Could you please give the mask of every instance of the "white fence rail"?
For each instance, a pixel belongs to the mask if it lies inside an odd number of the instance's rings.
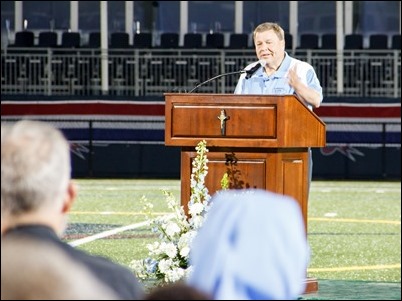
[[[1,95],[44,95],[85,96],[102,95],[147,96],[160,95],[166,92],[188,92],[201,82],[220,74],[242,70],[247,64],[257,60],[253,49],[236,50],[224,49],[110,49],[106,54],[98,49],[81,48],[77,49],[29,48],[8,48],[1,51]],[[322,50],[298,50],[292,55],[313,65],[321,82],[325,97],[380,97],[401,98],[401,50],[345,50],[341,52]],[[233,93],[239,75],[229,75],[220,78],[198,88],[196,92],[221,93]],[[102,70],[102,66],[107,66],[107,70]]]

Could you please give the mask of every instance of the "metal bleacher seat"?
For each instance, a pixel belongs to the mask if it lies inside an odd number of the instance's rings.
[[[373,50],[384,50],[388,49],[388,35],[384,34],[373,34],[369,36],[369,45],[368,49]]]
[[[15,38],[14,43],[9,46],[13,47],[22,48],[29,47],[33,47],[34,45],[34,33],[31,31],[26,30],[24,31],[20,31],[15,33]]]
[[[229,44],[227,48],[230,49],[247,49],[248,47],[248,41],[249,37],[248,34],[244,33],[231,33],[229,39]]]
[[[112,32],[110,36],[110,48],[117,49],[121,49],[130,48],[129,39],[129,34],[125,32]]]
[[[336,50],[336,34],[332,33],[326,33],[321,36],[321,45],[320,49],[327,50]]]
[[[133,39],[133,47],[136,48],[152,48],[152,35],[153,34],[144,32],[145,33],[140,32],[142,33],[135,33]]]
[[[88,42],[86,46],[88,47],[86,48],[100,48],[101,46],[101,33],[99,32],[90,32],[89,35]]]
[[[318,34],[309,33],[305,33],[300,35],[300,43],[298,47],[296,49],[296,55],[301,55],[305,56],[307,54],[307,50],[314,50],[319,48],[319,38]]]
[[[218,74],[218,62],[213,58],[209,58],[201,61],[198,61],[197,66],[196,76],[201,82]],[[224,37],[223,33],[217,32],[212,33],[208,33],[206,36],[206,41],[205,48],[208,49],[216,49],[216,50],[224,48]],[[218,54],[218,52],[209,52],[209,54],[214,55]]]
[[[208,50],[205,52],[200,52],[203,56],[203,58],[196,61],[194,68],[195,68],[194,78],[198,83],[206,80],[218,74],[219,66],[219,61],[217,58],[218,51],[212,51],[215,50],[224,49],[224,37],[223,33],[217,32],[206,34],[205,39],[205,47],[202,48]],[[204,86],[199,89],[200,93],[206,87]],[[212,84],[218,84],[216,81]]]
[[[344,40],[344,50],[362,50],[363,48],[363,35],[361,34],[346,34]]]
[[[79,32],[72,32],[66,31],[62,33],[61,39],[61,43],[57,50],[54,51],[55,55],[55,60],[52,61],[52,69],[56,86],[60,86],[60,93],[75,93],[75,91],[82,89],[81,81],[82,77],[80,71],[80,61],[78,56],[79,50],[81,46],[81,36]]]
[[[206,48],[220,49],[224,48],[224,37],[223,33],[208,33],[206,36]]]
[[[288,51],[292,50],[293,46],[293,38],[292,34],[288,33],[285,33],[285,49]]]
[[[56,32],[48,31],[42,31],[44,32],[40,32],[38,36],[38,45],[36,46],[46,48],[48,47],[53,48],[57,47],[58,41],[58,37]]]
[[[128,79],[132,77],[132,72],[135,68],[131,68],[133,60],[131,60],[126,50],[131,48],[129,41],[129,34],[126,32],[114,32],[110,34],[109,56],[109,75],[110,93],[112,94],[119,95],[124,94],[123,86],[128,85]]]
[[[101,47],[101,34],[99,31],[89,32],[88,41],[86,45],[82,47],[81,54],[81,60],[80,58],[81,66],[82,83],[84,86],[85,90],[96,95],[100,94],[101,86]]]
[[[396,34],[392,36],[391,41],[391,49],[397,50],[401,50],[401,34]]]
[[[382,91],[390,87],[386,87],[390,83],[390,79],[392,76],[392,68],[388,63],[387,65],[388,59],[385,57],[388,56],[387,52],[388,48],[388,34],[373,34],[369,36],[369,45],[368,49],[369,51],[367,61],[364,72],[365,90],[365,94],[369,96],[381,96]]]
[[[344,84],[351,90],[353,86],[357,92],[362,89],[363,85],[365,69],[367,67],[366,63],[361,60],[357,61],[354,57],[359,56],[360,52],[363,48],[363,34],[347,34],[344,38],[344,79],[345,77]]]
[[[249,38],[248,34],[244,33],[231,33],[229,37],[229,45],[225,48],[229,51],[226,52],[224,64],[225,64],[225,72],[233,72],[238,71],[242,67],[246,66],[248,63],[245,50],[249,49],[248,44]],[[226,85],[233,86],[237,83],[239,75],[235,74],[233,75],[229,75],[224,78]]]
[[[181,54],[191,56],[187,58],[188,63],[188,67],[186,71],[187,73],[187,81],[189,85],[193,85],[199,82],[199,81],[196,74],[197,66],[198,59],[193,56],[195,50],[196,51],[197,51],[202,48],[203,41],[203,37],[201,33],[186,33],[184,36],[183,46],[184,52],[183,50]]]
[[[14,43],[8,45],[8,53],[10,54],[10,58],[1,63],[8,71],[7,71],[11,76],[10,80],[5,78],[6,84],[17,84],[19,91],[26,93],[29,82],[29,76],[32,57],[31,52],[34,46],[34,34],[32,31],[24,30],[15,33]]]
[[[61,43],[60,47],[63,48],[79,48],[81,45],[81,37],[79,32],[63,32],[62,35]]]
[[[190,49],[200,49],[202,46],[202,34],[200,33],[187,33],[184,35],[184,39],[183,48]]]
[[[35,60],[31,60],[30,67],[35,72],[36,76],[32,76],[31,82],[39,86],[39,90],[43,85],[47,85],[52,82],[52,73],[50,70],[49,65],[52,66],[51,62],[46,54],[49,49],[44,50],[39,50],[34,52],[42,54],[42,55],[37,56]],[[56,32],[52,31],[43,31],[39,33],[38,38],[38,42],[37,46],[39,49],[48,48],[54,49],[58,47],[58,36]],[[43,90],[47,90],[44,87]]]
[[[154,58],[149,59],[148,55],[142,55],[149,52],[147,51],[153,47],[153,37],[152,33],[148,32],[135,32],[133,38],[133,48],[138,50],[141,49],[139,57],[139,72],[138,76],[141,87],[141,89],[145,89],[149,84],[150,86],[152,81],[151,74],[151,63],[150,61]]]
[[[321,45],[320,49],[324,51],[319,53],[321,59],[317,71],[317,75],[323,87],[325,87],[329,91],[336,91],[336,80],[335,82],[337,69],[336,58],[336,33],[326,33],[321,36]]]
[[[162,33],[160,37],[160,48],[166,49],[169,48],[178,48],[179,46],[179,34],[177,33]]]
[[[314,33],[309,34],[305,33],[300,35],[300,43],[299,48],[302,49],[318,49],[319,47],[319,38],[318,34],[312,34]]]
[[[174,88],[185,85],[189,72],[189,67],[188,61],[179,57],[167,55],[168,56],[164,56],[164,63],[160,66],[162,74],[161,80],[168,85],[171,85],[172,88]],[[161,34],[160,39],[160,49],[175,49],[179,48],[179,34],[166,32]]]

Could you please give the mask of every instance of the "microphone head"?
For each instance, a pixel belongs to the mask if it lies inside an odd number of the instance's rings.
[[[247,74],[245,77],[247,79],[251,78],[251,77],[260,67],[264,67],[266,63],[265,60],[262,59],[251,68],[247,70],[245,70]]]

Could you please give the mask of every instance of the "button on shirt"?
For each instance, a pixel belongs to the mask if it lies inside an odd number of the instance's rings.
[[[242,74],[240,77],[234,93],[237,94],[255,94],[278,95],[290,95],[295,94],[294,89],[288,83],[288,70],[292,68],[297,63],[297,72],[301,80],[304,84],[320,93],[322,102],[322,88],[314,70],[312,66],[307,63],[291,57],[285,52],[285,57],[280,67],[276,72],[269,76],[264,71],[262,67],[257,70],[249,79],[245,79],[246,75]],[[253,63],[244,68],[247,70],[253,67],[257,63]],[[308,105],[310,109],[312,109],[311,105]]]

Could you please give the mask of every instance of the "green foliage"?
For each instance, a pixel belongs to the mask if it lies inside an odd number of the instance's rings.
[[[229,189],[230,182],[229,179],[228,173],[225,173],[221,180],[221,186],[222,190],[226,190]]]

